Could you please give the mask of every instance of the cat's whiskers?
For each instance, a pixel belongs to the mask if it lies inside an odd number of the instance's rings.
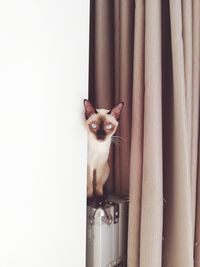
[[[114,135],[111,137],[114,138],[124,141],[125,141],[127,140],[123,137]]]
[[[121,143],[119,141],[121,140],[117,139],[112,139],[111,142],[114,146],[116,146],[120,147],[121,145]]]
[[[121,141],[125,141],[126,143],[126,139],[120,136],[118,136],[114,135],[113,137],[112,135],[111,142],[111,143],[118,147],[121,147],[122,143]]]

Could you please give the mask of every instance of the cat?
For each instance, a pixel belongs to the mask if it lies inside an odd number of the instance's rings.
[[[93,106],[89,100],[85,99],[84,102],[86,125],[88,135],[88,152],[87,175],[87,197],[93,197],[94,193],[97,196],[103,196],[103,187],[105,183],[108,178],[110,171],[109,166],[107,161],[108,159],[111,142],[112,137],[116,131],[118,126],[118,122],[124,105],[123,101],[114,106],[111,110],[103,109],[97,109]],[[95,172],[96,174],[96,181],[95,188],[93,188],[93,183]]]

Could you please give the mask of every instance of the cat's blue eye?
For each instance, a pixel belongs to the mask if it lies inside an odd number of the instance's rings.
[[[109,130],[113,128],[111,127],[113,127],[111,123],[110,123],[106,125],[106,128]]]
[[[97,124],[93,122],[91,125],[92,130],[93,129],[96,129],[97,128]]]

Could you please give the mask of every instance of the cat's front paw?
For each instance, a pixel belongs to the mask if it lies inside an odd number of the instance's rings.
[[[88,187],[87,190],[87,196],[88,198],[92,198],[93,196],[93,188],[92,187]]]
[[[95,191],[95,195],[99,197],[102,196],[103,196],[103,185],[101,184],[97,184]]]

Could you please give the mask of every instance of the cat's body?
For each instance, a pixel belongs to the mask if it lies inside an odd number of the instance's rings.
[[[93,185],[94,173],[96,170],[96,192],[94,192],[98,195],[102,195],[103,193],[103,186],[107,179],[108,179],[109,173],[109,167],[107,161],[108,159],[111,142],[111,138],[107,138],[104,142],[98,140],[93,133],[89,130],[88,133],[88,182],[87,180],[88,186],[88,193],[87,193],[89,197],[93,195]],[[98,113],[103,115],[104,116],[110,110],[106,110],[102,109],[101,110],[97,110]]]
[[[117,128],[118,124],[118,120],[123,107],[123,103],[121,103],[116,106],[111,110],[101,109],[95,109],[92,105],[88,100],[84,100],[86,120],[86,124],[88,132],[88,164],[87,169],[88,167],[87,184],[87,193],[88,197],[92,197],[94,193],[99,196],[103,194],[103,186],[108,178],[109,174],[109,168],[107,160],[108,160],[109,152],[111,143],[111,139]],[[93,189],[93,181],[96,173],[96,185]]]

